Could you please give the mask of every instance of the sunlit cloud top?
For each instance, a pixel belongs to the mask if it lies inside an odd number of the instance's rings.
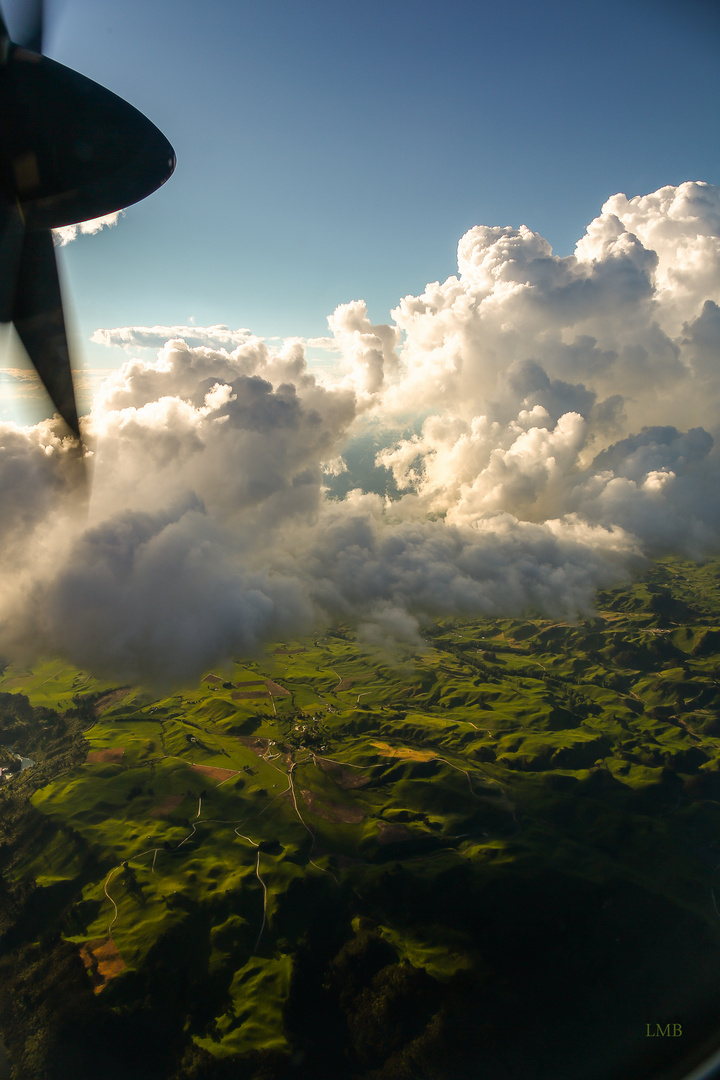
[[[98,388],[85,429],[93,450],[94,484],[88,520],[74,506],[75,464],[57,422],[24,429],[0,425],[0,487],[4,506],[0,568],[6,618],[0,627],[0,650],[9,655],[52,653],[126,681],[183,682],[226,658],[259,649],[266,642],[344,619],[369,643],[415,642],[424,620],[443,613],[516,614],[527,609],[567,618],[590,609],[596,589],[625,579],[651,555],[674,552],[703,557],[720,547],[720,492],[717,443],[720,389],[720,188],[690,181],[637,198],[610,197],[569,256],[556,257],[547,241],[530,228],[473,226],[458,242],[458,272],[400,300],[389,323],[373,323],[362,299],[347,300],[328,319],[328,341],[340,354],[336,376],[328,381],[308,366],[306,342],[299,336],[274,346],[247,332],[218,327],[161,327],[98,331],[100,339],[136,347],[160,344],[156,359],[129,359]]]

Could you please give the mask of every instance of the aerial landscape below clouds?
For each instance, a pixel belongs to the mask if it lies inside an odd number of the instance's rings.
[[[154,362],[131,358],[99,388],[84,427],[93,452],[90,511],[81,514],[82,477],[58,420],[27,427],[3,423],[0,454],[3,614],[0,649],[8,658],[53,655],[120,680],[175,685],[226,659],[258,650],[266,642],[351,618],[361,639],[375,643],[416,642],[423,620],[442,614],[514,615],[529,609],[545,615],[571,616],[591,610],[595,591],[629,579],[648,557],[674,552],[699,558],[717,552],[720,535],[717,441],[720,389],[720,187],[689,181],[637,197],[611,196],[568,257],[555,256],[546,240],[529,228],[474,226],[458,242],[458,274],[399,301],[388,324],[373,324],[361,299],[340,305],[327,321],[342,363],[336,378],[313,373],[302,338],[289,338],[275,350],[249,332],[197,327],[132,327],[97,331],[96,340],[134,344],[163,343]],[[357,445],[371,440],[376,460],[357,468]]]

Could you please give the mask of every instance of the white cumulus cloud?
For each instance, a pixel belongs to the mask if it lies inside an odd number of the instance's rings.
[[[529,609],[563,617],[590,609],[597,589],[625,579],[649,556],[673,551],[701,557],[720,549],[719,423],[720,408],[720,188],[693,182],[632,199],[617,194],[607,201],[570,256],[555,257],[547,241],[529,228],[475,226],[458,243],[458,273],[400,301],[388,323],[372,323],[362,300],[340,305],[328,320],[330,336],[314,343],[290,337],[278,346],[227,327],[129,327],[96,332],[96,341],[158,349],[156,360],[128,360],[101,384],[85,426],[92,451],[93,488],[87,516],[76,511],[80,469],[56,421],[25,429],[0,424],[0,492],[3,496],[0,653],[54,653],[122,680],[182,683],[225,658],[257,650],[270,639],[313,630],[336,619],[352,620],[362,640],[377,644],[415,640],[425,620],[441,613],[516,614]],[[340,352],[343,375],[330,384],[307,367],[307,344]]]

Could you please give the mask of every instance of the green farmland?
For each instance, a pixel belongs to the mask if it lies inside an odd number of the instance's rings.
[[[573,624],[536,619],[443,620],[425,628],[423,648],[389,657],[358,646],[351,627],[336,627],[322,636],[272,645],[264,655],[217,668],[170,696],[107,683],[55,660],[24,669],[6,664],[0,677],[0,742],[36,761],[0,786],[0,1024],[16,1080],[53,1080],[102,1072],[103,1080],[417,1080],[678,1078],[720,1040],[716,1006],[720,981],[720,563],[658,562],[634,585],[600,595],[593,615]],[[647,1038],[654,1025],[681,1025],[682,1038]]]

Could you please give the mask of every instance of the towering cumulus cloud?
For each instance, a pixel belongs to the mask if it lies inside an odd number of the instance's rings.
[[[163,344],[154,363],[130,360],[102,385],[87,423],[95,473],[88,516],[76,506],[77,464],[54,421],[25,429],[0,427],[2,621],[0,651],[11,656],[40,650],[128,681],[183,682],[223,659],[256,650],[267,640],[312,630],[336,619],[351,620],[361,638],[380,644],[415,639],[422,620],[443,613],[518,613],[528,608],[563,617],[589,609],[596,589],[624,579],[649,556],[672,551],[702,557],[720,548],[717,434],[720,398],[720,188],[687,182],[640,198],[611,197],[569,257],[555,257],[547,241],[527,228],[475,226],[458,243],[458,274],[400,302],[389,324],[371,324],[364,302],[343,304],[327,321],[345,367],[332,382],[311,374],[300,338],[275,351],[248,333],[198,327]],[[98,332],[97,339],[148,342],[160,327]],[[374,445],[374,463],[356,448]]]

